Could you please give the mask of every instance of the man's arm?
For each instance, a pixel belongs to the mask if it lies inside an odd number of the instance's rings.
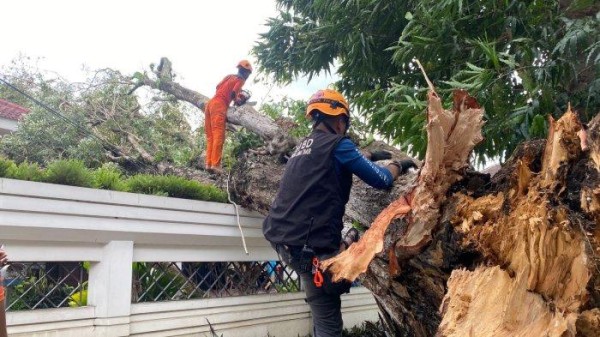
[[[232,90],[232,98],[236,103],[239,99],[239,95],[242,88],[245,83],[246,82],[242,79],[236,76],[236,82]]]
[[[341,166],[347,169],[357,176],[366,183],[374,188],[383,189],[389,188],[393,185],[393,181],[400,175],[401,171],[396,165],[389,165],[386,167],[382,167],[367,159],[358,149],[354,143],[348,139],[343,139],[338,144],[334,152],[334,156]]]

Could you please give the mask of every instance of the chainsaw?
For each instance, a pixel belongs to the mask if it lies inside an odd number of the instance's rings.
[[[251,92],[247,90],[243,89],[244,90],[241,90],[235,103],[236,106],[241,106],[245,104],[252,106],[256,105],[256,103],[255,101],[251,102],[248,102],[251,96]]]

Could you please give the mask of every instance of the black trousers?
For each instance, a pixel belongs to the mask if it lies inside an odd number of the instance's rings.
[[[313,337],[342,337],[343,323],[341,311],[341,294],[349,291],[350,283],[346,282],[333,284],[328,275],[324,275],[325,282],[322,287],[317,288],[313,281],[313,276],[309,269],[307,270],[306,266],[301,265],[306,256],[302,256],[301,247],[288,246],[276,244],[272,244],[273,248],[278,252],[280,259],[290,266],[300,275],[301,281],[304,286],[306,295],[306,301],[309,305],[313,322]],[[331,256],[319,256],[324,259]],[[309,261],[313,258],[308,257]]]

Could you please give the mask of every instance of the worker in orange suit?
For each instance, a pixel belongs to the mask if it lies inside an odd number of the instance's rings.
[[[0,282],[1,280],[0,287],[0,337],[6,337],[7,335],[6,319],[5,308],[5,295],[4,282],[3,277],[0,276]],[[7,255],[3,249],[3,246],[0,246],[0,269],[9,261]]]
[[[205,104],[205,130],[207,141],[206,160],[205,165],[206,171],[219,173],[221,170],[221,165],[222,151],[225,138],[225,133],[227,112],[228,108],[232,101],[238,106],[244,104],[248,97],[242,94],[242,87],[249,76],[252,72],[252,65],[246,60],[242,60],[237,64],[238,73],[226,76],[217,86],[215,95]]]

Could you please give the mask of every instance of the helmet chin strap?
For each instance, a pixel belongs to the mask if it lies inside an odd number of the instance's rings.
[[[332,126],[327,122],[322,120],[317,120],[313,126],[313,129],[317,128],[319,124],[323,123],[323,124],[327,129],[330,132],[334,134],[338,134]],[[343,135],[347,135],[346,134],[348,130],[348,124],[346,124],[346,128],[344,130]]]
[[[325,127],[326,127],[328,131],[334,134],[338,134],[332,126],[326,121],[322,119],[320,115],[316,115],[318,116],[314,116],[318,119],[316,121],[313,125],[313,129],[316,129],[322,122]],[[348,131],[350,124],[350,122],[348,118],[346,118],[345,128],[343,134],[344,135],[346,135]]]

